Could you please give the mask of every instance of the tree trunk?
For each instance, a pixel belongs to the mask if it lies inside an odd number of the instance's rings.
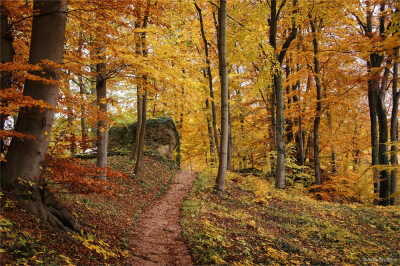
[[[384,92],[379,94],[377,101],[378,105],[377,104],[377,109],[379,129],[379,155],[378,157],[380,165],[389,165],[388,150],[388,137],[389,131],[388,133],[387,113],[384,101],[385,101]],[[380,205],[388,206],[390,202],[389,198],[390,196],[390,186],[389,173],[386,169],[381,171],[379,176],[380,180],[380,194],[379,192],[380,200]]]
[[[216,123],[216,108],[214,100],[213,86],[212,81],[212,77],[211,66],[209,56],[208,46],[208,42],[205,35],[204,26],[202,16],[202,11],[200,7],[194,1],[194,4],[199,15],[199,19],[202,39],[204,44],[206,65],[206,69],[208,80],[209,89],[209,93],[211,101],[212,120],[212,124],[214,140],[215,146],[219,155],[220,151],[220,147],[218,137],[218,133]]]
[[[106,172],[105,168],[107,165],[107,141],[108,137],[107,122],[107,107],[106,84],[106,67],[105,63],[98,63],[97,66],[96,91],[98,111],[97,132],[97,150],[96,165],[101,168],[104,168],[99,177],[102,180],[106,180]]]
[[[335,145],[331,144],[331,167],[332,173],[337,173],[336,155]],[[333,138],[333,129],[332,118],[329,105],[328,103],[327,112],[327,116],[329,131],[330,137]]]
[[[75,222],[73,217],[54,197],[41,182],[40,178],[43,161],[48,148],[50,134],[54,115],[54,111],[50,109],[43,110],[39,107],[21,107],[15,129],[19,133],[34,135],[36,140],[13,138],[6,158],[7,162],[2,169],[1,186],[12,193],[20,203],[24,207],[56,229],[64,231],[80,231],[79,225]],[[66,16],[66,5],[64,0],[45,1],[35,0],[32,8],[39,11],[37,15],[33,16],[31,41],[29,59],[29,64],[36,64],[45,58],[58,63],[62,63]],[[53,84],[48,84],[38,81],[26,80],[23,96],[29,96],[36,100],[42,100],[55,107],[58,97],[58,87]],[[58,69],[51,68],[38,72],[31,73],[47,79],[59,80]],[[33,181],[33,185],[28,184]]]
[[[228,99],[229,95],[228,86],[228,76],[226,56],[226,0],[219,0],[220,5],[218,13],[218,46],[219,66],[221,89],[221,144],[219,156],[219,163],[218,172],[216,180],[217,185],[219,191],[224,192],[225,190],[225,180],[227,168],[228,137]]]
[[[390,133],[392,145],[391,146],[391,166],[398,166],[398,153],[397,144],[392,142],[399,142],[398,129],[398,109],[399,103],[400,93],[397,88],[398,84],[398,68],[399,48],[396,48],[394,54],[395,56],[393,70],[392,95],[393,103],[391,118],[391,124]],[[390,205],[396,205],[396,198],[394,195],[397,190],[397,170],[393,170],[391,173],[390,184]]]
[[[298,144],[299,151],[299,155],[297,159],[298,163],[300,163],[301,166],[304,166],[305,162],[304,155],[304,135],[302,127],[302,118],[303,117],[299,116],[298,123],[299,130],[297,135],[296,137],[296,141]]]
[[[3,5],[0,5],[1,25],[1,39],[0,43],[1,47],[1,63],[13,62],[13,58],[15,53],[12,43],[13,42],[13,38],[10,31],[8,20],[8,16],[5,9]],[[7,71],[1,71],[1,78],[0,97],[1,99],[1,90],[3,90],[11,87],[11,81],[12,73]],[[7,118],[8,114],[0,113],[0,128],[1,130],[5,129],[5,121]],[[4,153],[4,141],[1,137],[0,144],[0,154]]]
[[[285,189],[285,156],[286,154],[284,126],[285,125],[284,116],[284,100],[282,78],[280,71],[279,74],[275,75],[274,80],[274,85],[276,89],[276,124],[277,156],[276,179],[275,185],[277,189]]]
[[[313,144],[314,150],[314,161],[315,183],[320,186],[322,183],[320,172],[320,166],[319,143],[319,130],[321,111],[321,99],[322,99],[321,95],[322,89],[321,82],[319,74],[320,74],[318,54],[318,42],[316,38],[316,30],[313,19],[310,22],[313,36],[314,64],[314,75],[316,86],[317,94],[316,113],[314,123],[314,131],[313,129],[314,136],[313,140],[314,140]]]
[[[282,81],[282,64],[288,48],[297,35],[297,28],[295,24],[294,16],[297,11],[293,8],[292,15],[292,28],[288,36],[283,43],[279,53],[277,51],[277,26],[279,18],[277,12],[277,0],[271,0],[270,4],[271,10],[270,21],[269,19],[270,33],[269,40],[270,44],[274,49],[276,54],[275,55],[278,61],[278,63],[274,66],[276,73],[274,77],[274,89],[276,100],[276,132],[275,130],[276,140],[277,164],[275,176],[275,184],[276,188],[281,189],[285,188],[285,159],[286,155],[285,138],[285,129],[284,106],[284,91]],[[297,6],[297,0],[293,0],[293,7]],[[282,3],[283,6],[286,3]]]
[[[138,174],[140,170],[142,161],[144,146],[145,132],[146,124],[147,104],[147,89],[145,89],[145,91],[142,97],[143,97],[142,102],[142,113],[141,111],[142,116],[141,121],[142,119],[142,125],[140,131],[140,135],[138,149],[137,158],[135,166],[135,174]]]
[[[139,147],[140,141],[140,135],[142,124],[142,120],[143,100],[143,96],[140,92],[139,85],[137,88],[137,122],[136,131],[135,144],[132,156],[132,158],[136,163],[138,156]]]
[[[231,120],[231,116],[229,100],[229,94],[228,96],[228,141],[227,158],[227,170],[230,171],[231,171],[232,151],[232,137]]]
[[[84,104],[82,104],[81,107],[81,131],[82,145],[83,155],[85,155],[87,147],[87,139],[88,133],[86,119],[86,112]],[[79,80],[80,93],[83,101],[85,93],[82,77],[80,77]]]
[[[139,173],[142,161],[144,147],[145,131],[146,124],[147,106],[147,98],[148,94],[147,89],[147,75],[143,73],[142,78],[142,82],[138,82],[143,86],[143,91],[144,91],[143,95],[138,97],[142,97],[141,111],[140,112],[141,116],[140,118],[141,122],[140,131],[137,131],[137,137],[139,134],[138,142],[135,143],[135,150],[137,147],[137,152],[135,168],[134,172],[137,174]],[[147,55],[146,32],[141,32],[138,39],[137,46],[137,54],[142,54],[145,58]],[[145,13],[144,13],[142,25],[139,26],[139,22],[136,22],[136,27],[140,27],[142,29],[146,29],[149,15],[150,5],[150,0],[148,0]],[[138,95],[140,91],[138,86]],[[139,114],[139,108],[138,110],[138,116]],[[138,121],[139,123],[139,116]]]
[[[371,139],[372,153],[371,152],[372,160],[372,165],[373,167],[379,164],[378,157],[378,131],[376,106],[375,102],[377,101],[376,96],[377,82],[378,81],[373,80],[369,80],[368,83],[368,97],[370,120]],[[378,170],[374,169],[374,178],[374,194],[378,194],[380,190],[380,183],[377,171]]]
[[[209,140],[210,151],[211,163],[211,167],[214,167],[214,165],[216,161],[215,145],[214,144],[213,133],[210,121],[209,115],[209,101],[210,100],[206,99],[206,110],[207,116],[206,114],[207,125]]]

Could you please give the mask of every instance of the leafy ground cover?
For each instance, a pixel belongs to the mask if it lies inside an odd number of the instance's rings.
[[[339,263],[362,264],[398,264],[400,260],[400,210],[399,206],[385,208],[364,206],[357,204],[343,204],[319,201],[311,198],[300,190],[288,192],[275,190],[269,182],[261,177],[249,176],[245,177],[238,174],[230,174],[227,179],[227,192],[222,195],[214,190],[216,173],[204,172],[196,179],[189,196],[183,204],[181,221],[184,236],[191,251],[195,264],[298,264],[335,264]]]
[[[173,165],[168,165],[155,156],[149,156],[144,158],[142,174],[137,175],[133,174],[134,165],[128,156],[113,156],[109,159],[109,166],[116,170],[127,174],[129,178],[117,177],[112,180],[110,186],[115,190],[113,194],[103,193],[70,193],[67,186],[58,187],[57,197],[69,209],[79,222],[84,232],[83,235],[59,233],[50,229],[36,218],[19,207],[18,203],[13,200],[7,192],[1,190],[1,214],[0,218],[1,234],[1,264],[27,264],[31,265],[42,264],[64,265],[69,264],[95,265],[104,264],[125,264],[129,254],[127,245],[130,229],[135,226],[144,208],[163,195],[170,185],[174,172]]]

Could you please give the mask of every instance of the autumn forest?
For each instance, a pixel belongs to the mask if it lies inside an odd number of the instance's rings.
[[[4,264],[170,264],[362,264],[399,262],[400,221],[398,171],[399,124],[399,101],[398,74],[400,39],[400,3],[394,0],[179,0],[1,0],[1,24],[0,156],[1,162],[1,238],[0,261]]]

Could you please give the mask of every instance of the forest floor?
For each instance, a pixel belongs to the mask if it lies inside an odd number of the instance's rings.
[[[67,185],[55,195],[71,212],[83,227],[83,234],[68,234],[56,232],[25,211],[4,191],[0,192],[1,204],[0,227],[1,234],[0,265],[30,265],[129,265],[178,264],[182,265],[201,264],[230,264],[234,265],[265,264],[376,264],[398,265],[400,261],[400,206],[388,207],[364,206],[360,204],[336,203],[312,199],[307,191],[295,187],[283,191],[275,189],[266,177],[228,173],[226,184],[226,193],[222,194],[215,190],[215,169],[204,171],[195,178],[195,173],[188,171],[178,171],[172,162],[155,156],[145,156],[141,174],[133,174],[133,164],[128,156],[111,156],[108,164],[114,169],[126,173],[127,177],[116,177],[110,181],[116,187],[113,195],[102,193],[71,193]]]
[[[154,156],[145,156],[140,175],[133,174],[134,165],[128,156],[112,156],[108,158],[109,167],[127,174],[127,178],[117,177],[109,181],[115,188],[112,195],[104,193],[71,193],[67,186],[58,187],[57,197],[76,218],[82,227],[84,233],[80,235],[55,232],[19,206],[5,190],[0,192],[1,203],[0,228],[1,233],[0,264],[5,265],[25,264],[30,265],[99,265],[110,264],[126,265],[132,261],[130,244],[135,245],[132,236],[135,227],[143,225],[142,216],[147,214],[146,210],[151,210],[151,206],[157,206],[156,202],[166,194],[170,187],[177,187],[177,191],[183,197],[184,192],[178,187],[183,173],[176,175],[177,169],[173,162]],[[88,160],[85,164],[93,163],[93,160]],[[173,181],[174,176],[178,177],[177,181]],[[173,196],[170,200],[178,200]],[[171,204],[178,206],[179,202]]]
[[[276,189],[266,177],[249,175],[245,176],[234,173],[228,173],[225,193],[221,194],[215,190],[215,170],[202,172],[196,179],[188,197],[183,203],[181,223],[183,228],[183,233],[192,255],[195,264],[212,264],[245,265],[259,264],[266,265],[334,265],[338,264],[369,265],[400,265],[400,206],[385,207],[364,205],[352,203],[336,203],[313,199],[307,191],[299,188],[288,188],[284,191]]]

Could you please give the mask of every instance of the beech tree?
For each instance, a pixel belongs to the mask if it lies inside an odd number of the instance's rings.
[[[280,52],[277,51],[277,31],[279,16],[279,14],[286,2],[287,1],[282,1],[281,5],[278,8],[276,0],[271,0],[270,5],[271,8],[270,13],[269,24],[270,28],[269,39],[270,44],[275,51],[275,60],[277,61],[274,66],[273,89],[274,91],[272,101],[276,103],[276,108],[273,103],[272,108],[275,109],[276,121],[276,126],[274,134],[275,136],[276,144],[275,148],[277,153],[277,157],[275,179],[275,187],[281,189],[285,188],[285,158],[286,152],[285,139],[284,100],[284,91],[282,82],[282,64],[288,48],[297,35],[297,27],[295,22],[295,18],[292,18],[292,27],[289,34],[283,43]],[[293,7],[296,8],[297,0],[293,0]],[[294,9],[293,14],[297,13]]]
[[[226,56],[226,0],[219,0],[218,19],[218,47],[219,65],[219,69],[221,88],[221,144],[220,148],[219,159],[218,172],[216,180],[218,188],[221,192],[225,192],[225,180],[227,168],[228,139],[229,130],[228,127],[228,100],[229,96],[228,85],[228,76]]]
[[[15,127],[16,131],[34,137],[29,139],[13,138],[6,157],[6,161],[1,170],[1,185],[12,193],[20,203],[24,207],[54,227],[64,231],[79,231],[80,227],[69,212],[58,202],[41,181],[42,165],[48,146],[54,114],[54,108],[57,102],[58,92],[59,69],[53,66],[44,64],[43,60],[50,60],[58,64],[62,63],[66,15],[66,2],[62,0],[48,1],[34,0],[33,8],[39,12],[33,15],[31,42],[29,57],[29,63],[33,65],[42,63],[44,71],[37,71],[30,73],[40,78],[40,80],[27,79],[25,85],[23,94],[37,100],[42,100],[44,105],[30,108],[24,107],[20,109]]]

